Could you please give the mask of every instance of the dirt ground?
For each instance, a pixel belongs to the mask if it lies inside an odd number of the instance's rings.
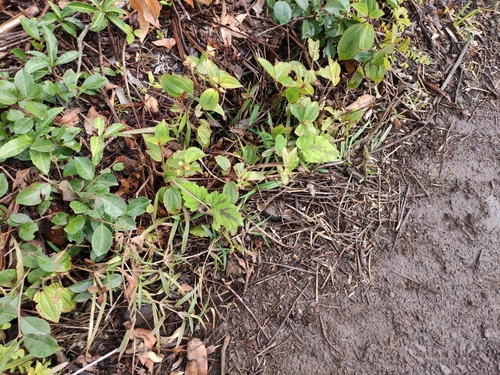
[[[405,210],[406,221],[396,236],[389,236],[389,231],[378,241],[374,241],[371,253],[370,280],[348,284],[351,273],[334,271],[333,281],[318,280],[314,272],[273,273],[280,267],[268,270],[271,277],[248,290],[238,311],[233,310],[228,320],[221,326],[220,334],[229,333],[233,338],[228,350],[228,374],[412,374],[423,373],[460,374],[473,373],[492,374],[500,372],[500,260],[498,247],[500,243],[500,136],[498,102],[483,102],[471,118],[458,114],[443,113],[435,118],[436,128],[415,140],[398,158],[403,177],[410,189]],[[214,364],[211,374],[220,373]]]

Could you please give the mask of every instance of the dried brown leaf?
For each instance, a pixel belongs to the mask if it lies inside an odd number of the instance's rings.
[[[138,12],[138,19],[140,26],[140,39],[141,43],[143,42],[148,33],[150,24],[158,28],[160,27],[159,23],[158,18],[160,14],[161,6],[158,0],[131,0],[130,3],[131,7]]]
[[[133,332],[133,336],[136,338],[143,340],[145,348],[151,349],[155,344],[157,340],[155,336],[153,335],[151,330],[140,328],[136,328]]]
[[[158,113],[159,111],[159,107],[158,102],[156,98],[150,95],[146,95],[145,97],[145,101],[144,103],[146,108],[150,110],[153,113]]]
[[[134,293],[136,287],[138,283],[138,279],[136,277],[129,275],[126,276],[126,277],[128,284],[126,288],[125,294],[129,300],[131,300]]]
[[[169,49],[173,48],[174,47],[176,43],[175,38],[164,38],[162,39],[161,39],[153,41],[153,44],[160,47],[165,47]]]
[[[193,290],[194,288],[188,284],[186,283],[181,283],[180,285],[183,291],[185,292],[189,292]]]
[[[66,125],[70,127],[74,127],[79,120],[78,114],[81,112],[81,108],[75,108],[69,111],[65,111],[63,116],[57,116],[55,120],[54,121],[55,124],[59,126]]]
[[[360,96],[357,100],[346,107],[347,112],[348,111],[352,111],[360,109],[363,109],[371,105],[375,102],[375,98],[373,95],[367,94],[363,94],[365,95]]]
[[[94,131],[94,120],[99,117],[103,118],[104,121],[106,121],[106,118],[98,113],[95,108],[96,107],[92,106],[85,117],[84,126],[85,130],[88,135],[92,135]]]
[[[192,338],[187,345],[187,362],[185,374],[188,375],[207,375],[208,367],[208,362],[206,349],[204,343],[200,339],[196,338]]]

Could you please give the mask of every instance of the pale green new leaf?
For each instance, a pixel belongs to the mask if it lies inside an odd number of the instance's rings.
[[[259,57],[258,60],[259,63],[269,75],[271,78],[275,79],[276,77],[276,72],[273,65],[268,61],[266,59],[262,58]]]
[[[181,97],[186,93],[192,95],[194,92],[194,88],[193,81],[187,77],[175,74],[165,74],[160,77],[160,83],[163,88],[166,92],[169,95],[176,98]]]
[[[220,83],[219,81],[220,86],[226,89],[234,89],[242,87],[240,83],[237,79],[224,72],[222,72],[226,74],[221,74]]]
[[[231,163],[229,159],[226,157],[221,155],[217,155],[216,154],[215,159],[217,163],[221,168],[224,172],[228,172],[231,167]]]
[[[212,88],[208,88],[201,94],[200,99],[200,104],[204,110],[211,111],[215,110],[218,104],[219,98],[219,92]]]
[[[302,159],[309,163],[324,163],[331,162],[339,160],[339,153],[336,147],[330,143],[327,139],[319,135],[315,135],[308,133],[298,138],[296,143],[301,152]]]
[[[208,191],[205,187],[197,185],[196,183],[188,181],[184,181],[179,183],[182,197],[184,201],[184,205],[192,212],[197,211],[201,203],[205,204],[208,195]]]

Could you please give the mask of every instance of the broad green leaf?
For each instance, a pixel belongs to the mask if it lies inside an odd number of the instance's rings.
[[[79,214],[84,213],[89,210],[89,207],[86,205],[76,200],[70,202],[70,207],[73,211],[75,214]]]
[[[65,232],[72,235],[77,233],[83,230],[84,227],[86,222],[86,218],[82,215],[78,215],[71,219],[64,229]]]
[[[64,53],[55,61],[55,65],[61,65],[66,64],[78,58],[79,54],[79,52],[77,51],[68,51]]]
[[[227,195],[230,199],[230,202],[234,204],[238,201],[239,196],[238,187],[236,183],[237,182],[231,181],[225,184],[224,185],[223,190],[223,194]]]
[[[189,148],[185,150],[178,153],[178,157],[182,158],[186,164],[191,164],[191,163],[200,159],[206,155],[203,151],[196,147],[189,147]]]
[[[207,147],[211,144],[210,143],[212,132],[211,128],[209,124],[206,120],[202,119],[200,119],[201,125],[197,128],[196,133],[196,139],[199,144],[203,147]]]
[[[307,11],[309,8],[309,1],[307,0],[295,0],[295,2],[302,10]]]
[[[221,155],[217,155],[216,154],[215,159],[217,163],[225,173],[229,171],[231,167],[231,163],[229,159],[226,157]]]
[[[201,203],[205,204],[208,193],[207,189],[205,187],[197,185],[196,183],[187,181],[185,182],[179,183],[182,197],[184,201],[184,205],[193,212],[199,209]]]
[[[300,96],[300,87],[288,87],[285,91],[285,96],[288,102],[292,104],[296,103],[299,100]]]
[[[90,31],[94,32],[98,32],[103,30],[107,26],[107,22],[106,15],[102,12],[100,10],[96,10],[94,14],[90,28]]]
[[[47,26],[43,25],[42,24],[41,30],[42,28],[43,39],[45,43],[46,48],[46,52],[51,66],[55,66],[55,62],[58,50],[58,42],[52,30],[50,30]]]
[[[0,286],[3,287],[7,287],[9,288],[13,286],[13,285],[16,281],[16,270],[14,269],[6,269],[2,271],[0,271]]]
[[[274,17],[277,22],[282,25],[286,24],[287,23],[291,20],[292,12],[290,5],[284,1],[277,1],[274,6],[273,13],[274,11]]]
[[[42,173],[43,174],[48,174],[50,170],[51,164],[51,157],[50,153],[42,152],[37,151],[31,148],[29,152],[30,158],[33,163]]]
[[[61,273],[69,271],[71,268],[71,259],[70,254],[66,251],[62,251],[55,254],[49,257],[49,256],[42,255],[38,256],[38,266],[46,272],[52,273],[54,272]]]
[[[298,152],[297,148],[293,148],[290,152],[289,150],[285,148],[282,153],[283,163],[284,167],[288,169],[291,172],[298,166],[299,162]]]
[[[89,4],[87,4],[80,2],[73,2],[69,4],[66,6],[75,12],[88,13],[92,13],[96,12],[96,8]]]
[[[72,285],[68,288],[71,292],[76,293],[81,293],[87,291],[89,287],[90,287],[96,284],[94,282],[92,279],[86,279],[88,280],[84,280]]]
[[[275,79],[276,77],[276,72],[273,65],[268,61],[266,59],[262,58],[259,57],[258,60],[259,63],[269,75],[271,78]]]
[[[36,89],[38,90],[39,85],[35,85],[32,75],[27,72],[23,69],[21,69],[15,74],[14,81],[15,85],[19,91],[19,95],[23,98],[32,98],[31,93]]]
[[[18,229],[18,234],[21,239],[25,241],[30,241],[34,240],[35,236],[34,234],[38,231],[38,226],[35,222],[30,221],[20,225]]]
[[[40,39],[40,33],[35,19],[28,18],[23,16],[19,20],[23,28],[29,36],[39,41]]]
[[[54,283],[44,287],[42,291],[37,292],[34,296],[34,300],[36,303],[36,308],[39,314],[44,318],[54,322],[58,323],[62,312],[70,312],[74,305],[72,300],[73,294],[59,283]]]
[[[111,232],[104,224],[100,224],[94,231],[92,235],[91,246],[92,244],[92,249],[98,258],[105,255],[109,250],[113,242],[113,237]]]
[[[29,73],[34,73],[39,71],[43,69],[47,69],[46,70],[45,74],[49,72],[47,70],[50,66],[50,62],[47,56],[38,56],[30,59],[27,62],[24,69]]]
[[[224,194],[221,194],[217,192],[212,192],[208,197],[209,206],[214,219],[213,224],[213,229],[218,230],[222,227],[226,227],[233,236],[235,234],[238,227],[243,225],[243,219],[241,213],[239,213],[237,207],[230,201],[230,197]]]
[[[385,67],[377,65],[371,64],[369,61],[365,66],[364,68],[366,77],[372,79],[376,84],[381,83],[383,79],[386,71]]]
[[[151,202],[148,198],[144,197],[139,197],[134,199],[128,204],[127,209],[127,215],[133,216],[131,217],[139,216],[145,213],[147,209]]]
[[[192,81],[190,78],[175,74],[165,74],[160,77],[160,83],[162,87],[166,92],[169,95],[176,98],[182,97],[185,93],[193,95],[194,91],[194,86]]]
[[[17,103],[18,101],[18,90],[14,84],[13,83],[6,80],[0,80],[0,104],[5,105],[12,105]]]
[[[319,103],[315,101],[313,103],[309,97],[305,97],[307,98],[303,98],[296,103],[291,105],[290,108],[291,113],[303,124],[312,124],[316,119],[319,114]]]
[[[49,139],[43,138],[39,138],[35,140],[30,148],[30,150],[35,150],[39,152],[44,152],[49,153],[54,151],[55,150],[55,146],[53,142],[52,143]]]
[[[145,140],[146,145],[148,148],[147,152],[154,161],[161,162],[163,159],[162,149],[159,145],[160,142],[159,142],[158,138],[150,134],[143,134],[144,142]]]
[[[29,334],[25,337],[24,344],[28,352],[36,358],[46,358],[50,356],[61,349],[55,340],[51,337],[47,335],[37,334]]]
[[[100,74],[95,73],[86,78],[82,84],[80,88],[81,92],[83,92],[86,90],[97,90],[102,87],[106,86],[109,82],[106,77],[105,77]]]
[[[9,186],[7,179],[4,173],[0,173],[0,198],[4,196],[7,193]]]
[[[242,87],[242,86],[239,81],[235,78],[228,75],[223,75],[220,79],[220,83],[219,81],[220,86],[226,89],[234,89]]]
[[[74,158],[75,166],[76,170],[79,176],[88,181],[93,179],[95,174],[95,171],[94,166],[90,160],[84,157],[76,157]]]
[[[180,190],[176,188],[172,187],[166,189],[163,195],[163,203],[168,212],[172,214],[176,214],[179,213],[182,206],[182,199]]]
[[[48,106],[42,103],[33,101],[31,101],[27,103],[26,102],[25,109],[29,112],[35,117],[40,120],[44,120],[46,118],[47,112],[49,108]]]
[[[36,182],[30,186],[21,190],[16,197],[16,203],[23,205],[30,206],[36,205],[40,204],[43,200],[45,200],[50,196],[51,192],[51,188],[50,184],[46,183],[42,183]]]
[[[208,88],[201,94],[200,99],[200,104],[204,110],[211,111],[215,110],[218,104],[219,98],[219,92],[212,88]]]
[[[367,17],[369,13],[368,6],[362,3],[354,3],[350,5],[359,13],[361,17]]]
[[[298,148],[300,149],[303,160],[309,163],[324,163],[331,162],[339,160],[339,153],[336,147],[330,143],[327,139],[319,135],[315,135],[308,133],[303,135],[298,138],[296,143]]]
[[[358,23],[350,26],[342,35],[339,41],[338,46],[338,54],[339,60],[348,60],[353,59],[356,54],[360,51],[360,47],[361,38],[364,32],[363,24]]]
[[[385,14],[383,10],[379,9],[376,9],[369,13],[369,17],[372,19],[376,19],[381,18]]]
[[[96,199],[95,204],[96,209],[99,213],[104,212],[110,216],[116,218],[126,213],[127,213],[127,206],[122,198],[114,194],[109,193],[105,193],[100,196]]]
[[[28,316],[24,316],[20,318],[20,328],[23,335],[34,334],[50,334],[51,330],[49,323],[44,320],[37,317]]]
[[[367,50],[373,46],[375,38],[375,31],[373,25],[369,24],[363,24],[363,29],[359,42],[359,48],[362,50]]]
[[[16,318],[17,318],[18,313],[17,308],[9,304],[3,302],[1,303],[0,304],[0,325],[2,325],[11,321]]]

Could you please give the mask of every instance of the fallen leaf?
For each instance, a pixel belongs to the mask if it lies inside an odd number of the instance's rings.
[[[206,375],[208,370],[208,363],[207,354],[205,346],[201,340],[197,338],[192,338],[187,345],[187,362],[185,374],[188,375]]]
[[[180,285],[182,290],[185,292],[189,292],[193,290],[194,288],[188,284],[186,283],[181,283]]]
[[[54,124],[59,126],[66,125],[70,127],[74,127],[79,120],[78,114],[81,112],[81,108],[75,108],[69,111],[65,111],[63,116],[57,116],[55,120],[54,119]]]
[[[72,187],[69,181],[63,179],[60,183],[55,186],[59,193],[61,194],[63,201],[73,201],[79,199],[79,196],[74,192]]]
[[[194,8],[194,5],[193,0],[184,0],[185,3],[193,8]]]
[[[159,107],[157,99],[150,95],[146,95],[145,98],[145,107],[155,114],[159,112]]]
[[[99,117],[103,118],[103,119],[106,123],[106,118],[98,113],[95,108],[96,107],[92,106],[85,117],[84,126],[86,132],[89,136],[93,134],[95,129],[94,124],[94,120]]]
[[[140,27],[140,38],[141,44],[146,37],[149,30],[149,26],[150,24],[159,29],[160,25],[158,19],[160,13],[161,7],[160,3],[156,0],[131,0],[130,3],[131,7],[138,12],[138,19]]]
[[[207,6],[211,4],[212,2],[212,0],[196,0],[198,4],[199,3],[204,5],[208,5]]]
[[[165,47],[169,49],[173,48],[176,44],[175,38],[165,38],[161,39],[153,41],[153,44],[160,47]]]
[[[137,278],[133,276],[129,275],[126,276],[126,277],[128,284],[126,288],[125,295],[127,296],[128,300],[131,300],[138,282]]]
[[[369,94],[365,94],[360,97],[354,102],[347,106],[346,109],[348,111],[352,111],[360,109],[363,109],[369,106],[375,102],[375,97]]]
[[[155,344],[157,340],[155,336],[153,335],[151,330],[147,329],[139,328],[135,328],[133,331],[133,336],[136,338],[143,340],[145,348],[151,349]]]

